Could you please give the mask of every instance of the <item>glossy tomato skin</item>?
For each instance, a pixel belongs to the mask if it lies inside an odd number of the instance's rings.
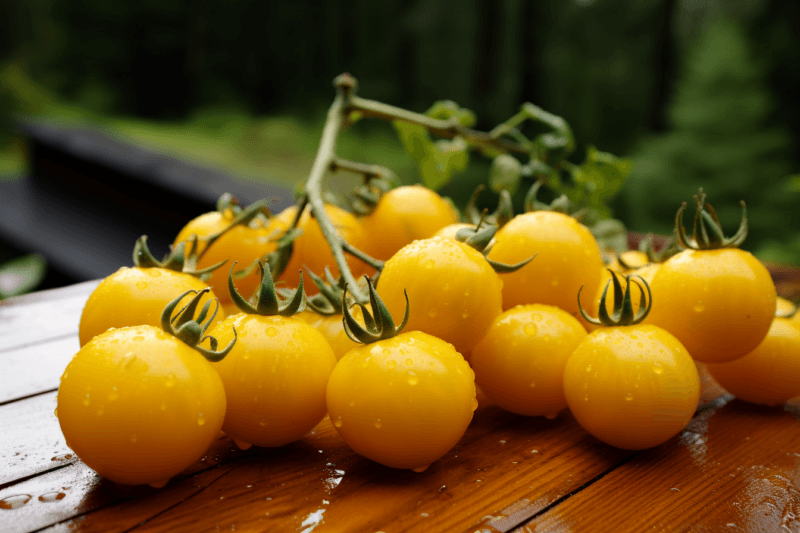
[[[660,328],[648,325],[601,328],[589,334],[578,346],[568,360],[564,372],[564,391],[569,408],[581,426],[600,440],[618,448],[633,450],[649,448],[664,442],[681,431],[692,417],[697,407],[700,385],[696,366],[686,350],[676,338]]]
[[[313,311],[308,310],[296,315],[320,333],[330,345],[337,360],[341,359],[347,352],[360,345],[348,337],[344,330],[342,314],[337,314],[326,316],[321,315]],[[354,307],[351,312],[358,322],[363,325],[363,320],[360,308]]]
[[[501,407],[513,413],[528,416],[547,416],[552,419],[567,405],[563,390],[563,377],[566,361],[587,334],[578,320],[560,308],[539,303],[514,307],[498,316],[481,341],[473,348],[469,361],[476,375],[476,383],[484,393]]]
[[[287,227],[280,218],[273,217],[267,222],[255,221],[253,226],[239,225],[232,228],[213,243],[198,262],[198,268],[204,268],[224,261],[228,261],[213,272],[207,284],[216,292],[220,302],[228,312],[234,310],[228,288],[228,279],[231,267],[237,261],[236,270],[242,270],[252,265],[255,261],[276,248],[275,241]],[[185,226],[175,239],[175,244],[185,241],[193,234],[204,237],[217,233],[226,227],[235,218],[229,210],[224,213],[213,212],[202,215]],[[245,298],[249,298],[254,294],[260,283],[260,272],[256,267],[249,275],[235,280],[237,288]]]
[[[504,283],[503,294],[503,306],[506,310],[520,304],[539,303],[556,306],[578,317],[577,294],[582,285],[582,294],[594,295],[599,285],[603,265],[601,253],[596,241],[588,229],[569,216],[557,212],[537,211],[516,216],[498,231],[495,238],[497,242],[489,254],[489,258],[504,263],[513,264],[524,260],[538,252],[537,256],[525,266],[513,273],[500,274]]]
[[[297,287],[299,282],[299,271],[307,267],[316,274],[322,276],[327,265],[334,277],[339,277],[339,271],[329,246],[322,233],[316,220],[311,217],[310,211],[307,207],[301,216],[297,227],[303,229],[303,234],[295,241],[292,256],[285,270],[277,280],[285,282],[287,287]],[[343,239],[357,248],[362,249],[364,242],[364,232],[360,222],[354,215],[334,205],[326,204],[324,210]],[[353,275],[357,279],[369,270],[367,264],[345,253],[347,263]],[[292,223],[297,211],[297,206],[291,206],[280,213],[275,217],[288,227]],[[312,283],[305,283],[305,292],[310,295],[319,292]]]
[[[378,293],[398,323],[406,308],[406,301],[403,291],[407,290],[410,308],[410,315],[406,330],[417,330],[433,335],[453,344],[459,353],[467,353],[483,336],[497,315],[502,312],[502,282],[491,266],[480,253],[463,243],[439,237],[419,240],[404,247],[385,264],[378,285]]]
[[[403,333],[395,337],[359,347],[347,353],[336,365],[327,387],[327,406],[333,425],[349,446],[359,454],[389,467],[404,469],[423,469],[449,451],[463,435],[477,406],[473,372],[461,355],[449,344],[425,333],[412,331]]]
[[[458,214],[451,205],[435,192],[421,185],[397,187],[384,194],[373,212],[362,220],[367,239],[364,251],[376,258],[385,261],[406,245],[416,240],[432,237],[438,230],[458,221]]]
[[[61,378],[58,396],[57,416],[68,445],[84,462],[102,476],[118,483],[131,485],[148,484],[160,486],[199,459],[218,435],[225,415],[226,397],[222,382],[210,363],[199,354],[176,338],[152,326],[137,326],[112,330],[95,337],[73,357]]]
[[[716,250],[684,250],[663,263],[652,282],[653,307],[645,322],[659,326],[676,336],[687,349],[695,360],[708,363],[726,362],[740,357],[753,350],[766,336],[776,311],[776,290],[768,270],[748,252],[734,248],[725,248]]]
[[[103,280],[91,294],[83,309],[79,326],[79,345],[84,346],[94,337],[112,327],[117,328],[128,326],[148,325],[160,327],[160,316],[167,304],[185,292],[191,290],[198,291],[207,288],[206,284],[193,276],[168,269],[156,268],[123,267]],[[199,309],[208,301],[217,297],[213,290],[202,296]],[[219,322],[226,314],[220,308],[213,323]]]
[[[222,379],[228,397],[228,408],[223,428],[242,449],[250,446],[275,447],[290,443],[300,438],[316,426],[326,414],[325,395],[328,378],[336,362],[332,349],[322,335],[300,319],[291,317],[252,315],[243,313],[229,317],[210,332],[223,347],[233,338],[232,327],[238,332],[238,339],[232,351],[214,367]]]
[[[733,395],[747,402],[771,406],[782,405],[795,396],[800,396],[800,327],[787,319],[775,318],[766,337],[754,350],[742,357],[730,362],[707,365],[708,370],[720,385]]]

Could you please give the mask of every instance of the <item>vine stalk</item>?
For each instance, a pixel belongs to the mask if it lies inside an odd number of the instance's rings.
[[[343,170],[362,174],[367,178],[390,174],[390,170],[380,166],[348,161],[338,158],[335,149],[339,134],[347,124],[351,113],[356,112],[362,116],[389,121],[402,121],[425,127],[430,133],[446,138],[460,137],[473,146],[497,150],[504,153],[511,152],[527,154],[529,150],[522,144],[503,138],[498,135],[474,130],[464,127],[455,119],[445,120],[437,119],[379,102],[361,98],[355,95],[358,81],[346,72],[335,79],[336,96],[328,112],[318,150],[303,190],[303,195],[331,250],[340,273],[348,287],[348,291],[357,302],[366,303],[370,298],[357,284],[347,264],[344,254],[346,252],[380,270],[382,262],[369,256],[348,243],[339,235],[324,209],[323,183],[326,172],[334,170]]]

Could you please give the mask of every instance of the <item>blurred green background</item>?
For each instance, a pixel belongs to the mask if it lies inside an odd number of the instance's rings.
[[[14,136],[9,120],[17,113],[96,123],[130,139],[185,158],[294,185],[306,176],[315,152],[336,75],[347,70],[359,79],[361,96],[423,112],[436,100],[450,99],[478,114],[478,128],[487,130],[514,114],[525,100],[568,120],[576,136],[575,164],[582,162],[590,145],[633,161],[633,169],[620,194],[612,201],[613,214],[633,230],[670,233],[677,207],[703,186],[729,234],[739,225],[739,199],[747,200],[751,232],[744,247],[768,261],[800,265],[800,178],[800,126],[800,2],[793,0],[573,0],[558,2],[474,0],[333,0],[282,2],[231,0],[146,0],[126,3],[91,0],[7,0],[0,5],[0,137],[0,175],[20,174],[25,161],[25,147]],[[391,167],[405,183],[420,181],[416,164],[402,149],[390,125],[362,120],[342,138],[340,155]],[[462,206],[477,183],[487,181],[489,161],[472,156],[469,169],[442,190]]]

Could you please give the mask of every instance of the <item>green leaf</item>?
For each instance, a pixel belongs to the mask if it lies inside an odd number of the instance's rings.
[[[522,168],[520,161],[511,155],[501,154],[494,159],[489,174],[489,185],[496,193],[506,189],[512,197],[520,184]]]
[[[33,289],[43,280],[46,273],[46,263],[43,257],[37,254],[31,254],[6,262],[0,266],[0,299],[6,298],[26,293]]]
[[[628,160],[621,159],[611,154],[599,151],[593,146],[588,147],[586,161],[579,167],[572,168],[572,176],[576,186],[576,191],[570,196],[572,200],[597,211],[602,219],[611,216],[610,210],[605,203],[618,193],[632,169],[632,163]]]
[[[796,192],[800,192],[800,174],[796,175],[787,177],[787,186],[790,191]]]
[[[428,146],[432,143],[425,127],[401,121],[394,121],[393,125],[404,148],[408,154],[418,161],[424,158],[428,152]]]

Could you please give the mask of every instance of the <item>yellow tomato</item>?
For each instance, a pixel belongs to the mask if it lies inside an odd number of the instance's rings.
[[[297,315],[320,333],[328,342],[333,350],[336,359],[339,360],[345,353],[360,345],[348,337],[344,330],[342,314],[327,315],[326,316],[307,309],[307,310]],[[354,307],[351,312],[359,323],[363,325],[363,320],[360,308]]]
[[[552,419],[567,405],[563,390],[563,374],[567,359],[586,335],[586,331],[576,318],[557,307],[537,304],[516,307],[498,316],[482,340],[474,347],[469,361],[476,375],[476,383],[489,398],[508,411],[527,416],[547,416]]]
[[[788,319],[776,318],[773,322],[766,337],[754,350],[742,357],[726,363],[707,365],[709,372],[728,392],[747,402],[772,406],[782,405],[795,396],[800,395],[800,328]]]
[[[320,422],[326,413],[325,394],[328,379],[336,362],[332,349],[322,335],[300,319],[292,317],[254,315],[241,313],[219,323],[210,333],[224,347],[233,337],[232,327],[238,332],[238,339],[235,346],[225,358],[214,366],[224,383],[228,401],[228,409],[222,429],[231,436],[239,447],[245,449],[252,445],[268,447],[282,446],[301,438]]]
[[[436,232],[433,236],[451,239],[452,240],[456,240],[456,235],[459,230],[464,229],[475,229],[476,225],[465,223],[453,223],[442,228]]]
[[[600,440],[619,448],[635,450],[649,448],[664,442],[681,431],[692,417],[697,407],[700,387],[697,369],[690,355],[676,338],[662,329],[651,325],[633,325],[602,328],[589,334],[578,346],[567,362],[564,372],[564,392],[569,408],[581,426]]]
[[[659,326],[676,336],[696,361],[718,363],[734,360],[753,350],[766,336],[776,311],[776,290],[768,270],[751,254],[736,247],[708,250],[686,250],[674,256],[661,265],[652,282],[653,307],[645,322]]]
[[[62,376],[58,396],[57,416],[67,444],[83,462],[102,476],[121,484],[162,486],[201,457],[218,434],[225,416],[226,397],[222,382],[210,363],[197,352],[176,338],[150,325],[114,329],[95,337],[74,356]]]
[[[322,275],[327,265],[334,277],[339,277],[339,271],[330,248],[315,219],[311,218],[310,211],[307,207],[297,225],[303,230],[303,234],[295,241],[292,256],[285,270],[277,280],[285,282],[287,287],[297,287],[299,280],[299,272],[301,268],[307,267],[318,275]],[[325,211],[332,223],[343,239],[355,247],[361,249],[364,242],[364,233],[360,222],[354,215],[334,205],[325,205]],[[356,279],[370,270],[366,264],[352,256],[345,254],[348,266]],[[297,212],[297,207],[293,206],[279,213],[276,218],[288,227],[292,222]],[[304,286],[309,296],[318,292],[314,285],[309,283]]]
[[[433,191],[420,185],[396,187],[383,195],[373,212],[362,220],[367,239],[364,251],[377,259],[387,260],[404,246],[416,240],[432,237],[441,228],[458,222],[458,214],[449,203]]]
[[[223,266],[213,271],[207,284],[215,290],[222,306],[231,310],[231,300],[228,290],[228,278],[232,264],[237,261],[236,271],[248,268],[255,261],[276,248],[274,241],[288,227],[276,216],[266,222],[256,219],[249,225],[238,225],[230,229],[212,244],[198,262],[198,270],[228,260]],[[234,217],[230,211],[223,213],[213,212],[202,215],[189,223],[176,237],[175,244],[185,241],[193,234],[204,237],[217,233],[226,227]],[[242,278],[236,278],[236,286],[246,298],[251,297],[260,284],[259,270],[255,268],[250,274]]]
[[[492,260],[512,264],[522,261],[538,252],[537,257],[516,272],[500,275],[503,282],[503,308],[508,309],[521,304],[538,303],[554,305],[576,316],[578,312],[577,297],[579,289],[583,286],[582,294],[594,295],[600,282],[603,263],[599,247],[589,230],[567,215],[549,211],[536,211],[516,216],[498,231],[495,237],[497,241],[488,256]]]
[[[333,425],[348,445],[358,453],[381,464],[395,468],[422,470],[449,451],[463,435],[476,409],[474,374],[462,356],[444,341],[421,332],[407,332],[394,337],[358,347],[350,351],[339,361],[330,377],[327,390],[327,405]]]
[[[189,290],[199,291],[207,287],[205,283],[191,275],[164,268],[123,267],[102,281],[92,293],[83,308],[79,328],[79,345],[84,346],[94,337],[111,328],[142,325],[160,326],[161,313],[168,303]],[[213,290],[204,295],[199,308],[207,302],[217,297]],[[214,323],[218,322],[224,318],[225,314],[221,308],[216,315]]]
[[[481,339],[497,315],[502,312],[502,282],[481,253],[463,243],[439,237],[419,240],[402,248],[386,263],[379,280],[378,293],[393,316],[397,318],[402,317],[406,306],[405,289],[410,303],[410,315],[406,330],[417,330],[433,335],[453,344],[460,353],[466,353]]]

